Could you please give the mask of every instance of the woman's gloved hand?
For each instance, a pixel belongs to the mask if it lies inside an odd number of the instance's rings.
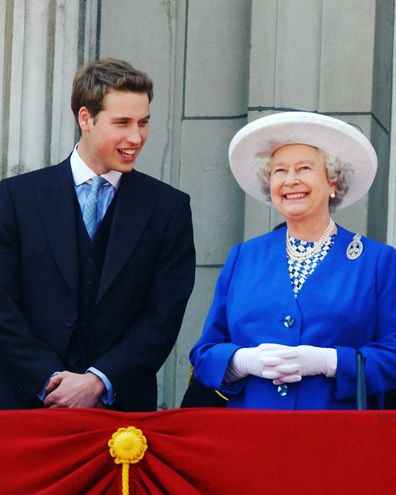
[[[333,348],[325,348],[306,345],[301,345],[294,347],[289,347],[295,350],[295,357],[287,361],[289,364],[293,364],[298,367],[298,371],[302,377],[318,375],[322,374],[330,378],[335,376],[337,368],[337,351]],[[287,374],[283,377],[278,377],[272,381],[276,385],[287,383]]]
[[[335,348],[324,348],[305,345],[295,346],[288,346],[277,344],[260,344],[259,346],[251,348],[241,348],[236,351],[230,363],[225,376],[225,381],[230,382],[236,381],[249,375],[253,375],[262,378],[271,379],[275,385],[298,382],[305,376],[311,376],[323,374],[327,377],[334,377],[337,369],[337,353]]]
[[[284,346],[280,346],[276,344],[263,344],[252,348],[240,348],[234,354],[229,364],[224,380],[228,382],[236,381],[250,375],[273,380],[278,379],[282,379],[282,383],[293,383],[301,380],[301,375],[299,372],[299,366],[297,362],[298,355],[293,347]]]

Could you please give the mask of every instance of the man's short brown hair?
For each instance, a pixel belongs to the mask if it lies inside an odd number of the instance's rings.
[[[89,62],[79,68],[74,78],[72,89],[71,102],[71,107],[78,124],[78,115],[80,108],[85,106],[94,118],[103,108],[103,99],[110,90],[127,91],[142,93],[146,93],[150,103],[153,97],[153,83],[149,76],[145,73],[136,69],[126,61],[120,60],[113,58],[106,58]]]

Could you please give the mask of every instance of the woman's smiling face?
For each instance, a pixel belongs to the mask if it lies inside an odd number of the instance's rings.
[[[302,144],[290,144],[280,148],[272,154],[270,169],[270,189],[272,203],[287,220],[300,219],[318,220],[319,223],[329,216],[329,196],[335,189],[335,183],[328,179],[324,157],[317,148]]]

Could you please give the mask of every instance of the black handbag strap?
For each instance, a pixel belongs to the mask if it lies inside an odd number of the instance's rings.
[[[357,410],[367,410],[367,396],[365,375],[364,362],[364,358],[360,351],[357,351],[356,355],[357,375],[357,389],[356,394]]]

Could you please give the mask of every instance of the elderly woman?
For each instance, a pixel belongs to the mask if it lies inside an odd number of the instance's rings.
[[[229,396],[228,407],[241,407],[284,410],[303,409],[356,409],[356,355],[358,349],[364,357],[367,392],[377,397],[380,403],[385,391],[396,388],[396,249],[346,230],[332,220],[330,210],[352,205],[368,191],[376,173],[377,158],[371,143],[354,127],[331,117],[307,112],[287,112],[261,118],[247,125],[236,134],[230,145],[229,155],[231,168],[240,186],[253,197],[276,208],[286,220],[287,226],[238,245],[231,250],[218,281],[212,305],[202,335],[190,354],[196,380]]]

